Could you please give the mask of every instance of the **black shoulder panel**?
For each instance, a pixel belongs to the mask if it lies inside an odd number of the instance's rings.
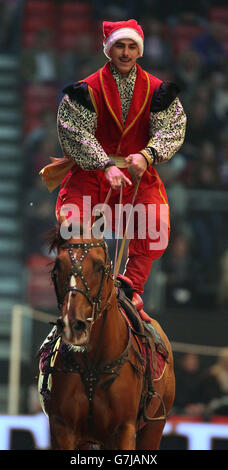
[[[71,100],[75,100],[76,101],[83,106],[91,111],[95,111],[90,96],[88,89],[88,84],[85,82],[77,82],[75,83],[67,86],[63,89],[63,93],[67,94]]]
[[[172,82],[165,81],[161,83],[161,84],[155,91],[152,98],[151,103],[151,111],[154,112],[158,112],[167,109],[169,106],[177,96],[180,91],[179,87],[174,83]]]

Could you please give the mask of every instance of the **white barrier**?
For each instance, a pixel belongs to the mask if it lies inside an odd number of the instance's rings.
[[[171,420],[166,423],[163,435],[175,434],[177,436],[183,436],[187,438],[188,446],[188,450],[212,450],[212,440],[218,438],[223,439],[227,439],[227,451],[228,449],[228,421],[224,424],[197,422],[184,422],[180,419],[178,423],[178,416],[173,424]],[[49,425],[47,417],[42,413],[39,414],[30,416],[25,416],[21,415],[17,416],[0,415],[0,450],[10,450],[11,442],[11,432],[14,430],[22,430],[30,432],[33,437],[36,449],[50,449],[50,444]]]
[[[11,430],[24,430],[30,432],[33,436],[36,448],[41,449],[46,449],[50,446],[49,425],[47,417],[42,413],[30,416],[20,415],[16,416],[0,415],[0,450],[10,450],[11,440]]]

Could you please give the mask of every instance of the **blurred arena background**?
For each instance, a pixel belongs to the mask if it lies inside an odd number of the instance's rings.
[[[188,118],[185,144],[171,161],[157,168],[166,185],[171,207],[171,238],[169,246],[163,258],[155,263],[144,294],[145,310],[160,322],[172,343],[175,356],[177,384],[176,401],[161,444],[162,449],[192,449],[198,446],[228,450],[228,178],[228,9],[226,0],[171,1],[145,0],[88,0],[81,1],[59,0],[0,0],[0,306],[0,427],[1,432],[0,448],[23,449],[48,448],[48,436],[38,400],[37,383],[38,361],[35,353],[50,330],[49,321],[57,317],[57,305],[49,274],[52,261],[43,236],[55,223],[55,205],[56,193],[50,194],[38,175],[39,170],[48,163],[50,156],[61,156],[56,130],[56,114],[64,86],[91,74],[106,62],[102,49],[102,21],[135,18],[142,24],[145,32],[145,53],[139,64],[159,78],[176,82],[181,88],[180,96]],[[46,435],[44,440],[26,431],[37,428],[37,435]]]

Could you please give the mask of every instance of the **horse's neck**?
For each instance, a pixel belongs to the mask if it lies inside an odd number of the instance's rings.
[[[119,312],[117,303],[115,290],[114,289],[111,298],[110,296],[110,300],[111,308],[107,310],[106,317],[104,311],[102,315],[95,323],[93,329],[93,333],[91,336],[91,341],[92,347],[91,356],[96,352],[98,355],[100,360],[111,360],[119,356],[123,351],[126,346],[128,337],[128,331],[124,320]]]

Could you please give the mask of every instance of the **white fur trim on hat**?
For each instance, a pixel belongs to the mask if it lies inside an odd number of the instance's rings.
[[[139,53],[141,58],[143,54],[143,51],[144,43],[142,38],[138,32],[132,28],[120,28],[112,32],[110,35],[104,43],[104,52],[106,56],[110,59],[109,53],[111,48],[116,41],[123,39],[131,39],[135,42],[136,42],[139,48]]]

